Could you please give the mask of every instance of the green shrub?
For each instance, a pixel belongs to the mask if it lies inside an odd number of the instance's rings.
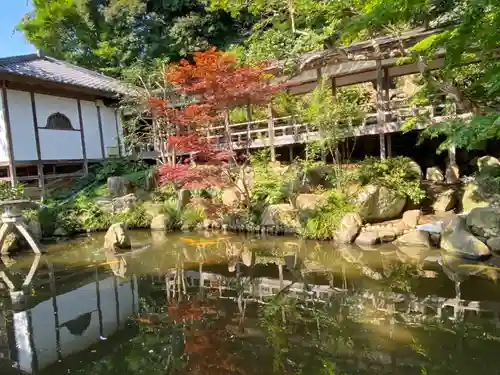
[[[181,218],[181,216],[178,210],[178,204],[177,200],[173,199],[171,199],[164,202],[164,206],[161,211],[161,213],[165,215],[167,218],[167,229],[169,230],[173,230],[178,228],[180,223],[179,222]]]
[[[349,212],[353,212],[355,208],[352,204],[348,203],[347,199],[343,193],[337,190],[331,190],[327,192],[327,199],[323,205],[308,215],[302,229],[302,235],[307,238],[322,239],[332,239],[335,235],[341,220],[344,215]]]
[[[383,160],[373,157],[369,157],[360,163],[360,167],[357,173],[358,178],[363,185],[372,184],[386,187],[401,196],[406,196],[413,202],[417,204],[421,202],[425,197],[425,192],[421,185],[421,177],[412,165],[413,161],[409,158],[405,157],[394,157]]]
[[[252,203],[277,204],[286,202],[288,198],[288,193],[291,178],[290,174],[284,173],[282,174],[271,166],[270,150],[264,148],[264,150],[253,155],[250,158],[253,174],[253,178],[251,190],[251,195]]]
[[[117,176],[131,175],[137,172],[144,172],[149,169],[146,164],[142,161],[133,161],[123,158],[118,158],[116,159],[108,159],[103,162],[96,168],[95,177],[96,181],[106,181],[108,177]]]
[[[181,223],[183,228],[190,229],[194,228],[206,218],[205,212],[204,212],[203,208],[196,205],[190,204],[186,206],[181,215]]]
[[[150,226],[152,217],[150,216],[142,206],[138,205],[130,210],[115,214],[109,214],[111,217],[111,223],[124,222],[126,223],[128,228],[133,229],[147,228]]]
[[[24,198],[24,188],[22,184],[18,184],[14,187],[12,187],[10,182],[8,181],[0,181],[0,200],[9,200],[20,199]]]

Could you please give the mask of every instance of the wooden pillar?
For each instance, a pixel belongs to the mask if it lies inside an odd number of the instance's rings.
[[[292,163],[294,159],[293,146],[294,145],[289,145],[289,155],[290,163]]]
[[[376,87],[377,93],[376,97],[377,117],[377,122],[379,134],[380,154],[381,159],[386,159],[385,135],[384,130],[385,124],[384,95],[384,90],[383,85],[384,79],[383,75],[382,60],[377,58],[376,63],[376,71],[377,75],[376,80]]]
[[[250,103],[249,102],[246,106],[246,121],[250,122],[251,120],[252,122],[252,108]]]
[[[122,132],[120,130],[121,121],[119,122],[118,120],[121,115],[118,109],[115,109],[114,113],[115,119],[115,124],[117,135],[117,141],[118,153],[119,157],[122,157],[123,156],[122,149],[122,135],[121,137]]]
[[[337,90],[336,82],[336,78],[334,77],[332,77],[331,80],[331,85],[332,95],[334,99],[336,98]]]
[[[9,175],[11,184],[14,188],[17,183],[16,165],[14,155],[12,136],[10,118],[8,103],[8,97],[7,92],[6,85],[5,81],[2,81],[2,95],[3,119],[5,130],[5,134],[7,142],[7,148],[9,160]]]
[[[83,115],[82,113],[81,102],[78,98],[77,103],[78,112],[80,128],[81,140],[82,154],[84,162],[84,174],[88,176],[88,163],[86,151],[85,135],[84,130]]]
[[[98,123],[100,140],[101,146],[102,158],[105,159],[106,157],[105,149],[104,145],[104,141],[103,128],[101,110],[101,102],[100,104],[98,100],[96,103],[97,113]]]
[[[392,140],[391,135],[389,132],[386,136],[386,140],[387,154],[388,157],[391,157],[392,153]]]
[[[232,149],[232,144],[231,131],[230,124],[229,111],[226,109],[224,112],[224,123],[226,135],[227,142],[230,149]]]
[[[269,144],[271,152],[271,159],[273,162],[276,161],[276,157],[274,141],[274,121],[272,111],[272,105],[270,102],[268,105],[268,124],[269,140]]]
[[[45,180],[43,168],[43,164],[41,156],[41,149],[39,137],[39,132],[38,128],[39,126],[37,117],[35,97],[34,91],[30,93],[32,112],[33,121],[35,140],[36,143],[37,161],[38,187],[41,189],[42,197],[45,196]]]

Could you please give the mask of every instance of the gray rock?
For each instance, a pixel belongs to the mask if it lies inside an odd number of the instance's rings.
[[[285,228],[289,231],[299,232],[301,226],[298,217],[297,210],[293,208],[290,204],[277,204],[273,205],[270,205],[265,208],[261,220],[261,226],[269,227],[273,227],[278,226]]]
[[[373,185],[365,185],[360,191],[354,199],[354,203],[359,207],[359,213],[362,219],[368,221],[381,221],[393,219],[400,216],[406,204],[406,197],[402,197],[385,187],[381,187]]]
[[[448,189],[444,191],[439,193],[438,193],[432,206],[435,212],[446,212],[451,210],[455,207],[457,202],[456,195],[453,189]]]
[[[477,160],[477,164],[479,171],[482,175],[483,172],[488,172],[488,168],[495,167],[500,167],[500,161],[496,158],[492,156],[483,156]]]
[[[440,167],[428,167],[426,171],[426,180],[436,182],[442,182],[444,181],[444,177],[443,172],[438,168]]]
[[[379,241],[382,243],[389,243],[395,240],[396,236],[395,232],[393,230],[387,229],[380,229],[382,230],[378,230]]]
[[[64,237],[68,236],[68,232],[63,228],[62,227],[58,227],[54,230],[53,235],[53,236],[58,237]]]
[[[447,166],[445,173],[445,179],[446,183],[450,184],[454,184],[459,182],[460,180],[459,170],[457,166]]]
[[[442,233],[440,246],[443,250],[466,259],[485,259],[491,255],[490,251],[486,245],[469,232],[467,230],[466,222],[464,218],[457,216],[452,221],[447,224]]]
[[[115,249],[131,249],[131,242],[127,232],[125,224],[121,222],[110,226],[105,236],[104,241],[104,248],[112,250]]]
[[[412,160],[409,164],[410,168],[411,168],[415,175],[421,178],[423,177],[422,169],[421,169],[420,165],[416,162]]]
[[[340,243],[352,243],[360,231],[362,224],[362,220],[358,213],[348,213],[342,217],[339,227],[337,231],[336,238]]]
[[[378,243],[379,243],[379,235],[377,231],[366,231],[368,232],[364,232],[360,233],[358,237],[356,238],[355,243],[359,246],[372,246]]]
[[[133,186],[132,182],[123,177],[118,176],[116,177],[109,177],[107,181],[107,187],[109,194],[113,197],[120,197],[128,194],[133,192]]]
[[[500,252],[500,237],[494,237],[489,239],[488,239],[486,243],[490,250],[496,253]]]
[[[471,210],[468,214],[466,219],[466,223],[471,233],[477,236],[484,237],[488,239],[492,237],[500,237],[500,211],[490,207],[479,207]]]
[[[471,182],[465,185],[463,191],[461,202],[462,212],[468,212],[475,208],[480,207],[486,207],[490,204],[482,197],[480,191],[476,183]]]
[[[402,220],[407,227],[411,228],[415,228],[418,224],[418,222],[421,216],[421,211],[419,210],[410,210],[404,212],[402,218]]]
[[[416,231],[411,231],[407,233],[396,239],[393,243],[398,246],[409,247],[421,247],[430,248],[430,244],[429,235],[427,232],[415,230]]]
[[[137,200],[135,194],[129,194],[124,196],[116,198],[115,197],[112,201],[113,213],[116,213],[125,212],[135,207]]]
[[[241,193],[239,189],[235,187],[232,188],[224,189],[222,193],[222,203],[227,206],[232,207],[238,206],[241,203],[242,199]]]
[[[302,210],[315,210],[321,207],[326,201],[326,196],[319,194],[299,194],[295,201],[295,205],[297,209]]]
[[[168,225],[169,219],[166,214],[159,214],[155,216],[154,216],[151,222],[150,226],[151,230],[166,230],[168,229]]]

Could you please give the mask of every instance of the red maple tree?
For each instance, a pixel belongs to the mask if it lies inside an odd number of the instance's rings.
[[[150,97],[149,104],[155,117],[165,120],[161,123],[175,128],[175,135],[168,136],[167,149],[178,154],[190,154],[178,163],[166,164],[157,169],[160,183],[174,182],[178,187],[196,188],[231,185],[231,174],[227,166],[237,164],[236,154],[232,151],[232,142],[229,141],[228,134],[224,135],[226,147],[217,146],[204,136],[206,128],[219,125],[224,133],[228,129],[228,110],[234,107],[252,104],[262,104],[270,101],[273,95],[280,89],[280,85],[271,82],[272,76],[266,72],[267,63],[263,62],[251,66],[239,65],[234,55],[211,48],[206,51],[193,53],[192,61],[182,60],[177,64],[169,66],[165,73],[165,80],[173,85],[175,93],[182,98],[187,98],[185,105],[177,105],[171,101],[159,98]]]

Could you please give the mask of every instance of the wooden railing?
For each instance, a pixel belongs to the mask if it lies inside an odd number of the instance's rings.
[[[303,143],[312,140],[319,139],[319,134],[306,122],[295,116],[286,116],[284,117],[275,117],[239,123],[229,123],[227,127],[224,123],[211,127],[204,132],[208,138],[213,140],[217,148],[227,148],[229,141],[234,150],[249,148],[276,147]],[[444,104],[417,107],[409,105],[407,100],[396,99],[384,104],[385,108],[390,108],[383,112],[385,120],[383,126],[379,126],[376,112],[367,113],[361,122],[352,128],[352,136],[372,135],[392,133],[401,131],[401,126],[417,114],[426,116],[433,122],[439,122],[447,117],[447,111]],[[134,149],[129,151],[129,155],[135,155],[140,158],[156,158],[159,154],[152,143],[140,143]],[[416,129],[423,129],[427,125],[423,123],[415,125]],[[471,114],[462,114],[459,116],[467,116]],[[456,109],[451,109],[456,114]]]

